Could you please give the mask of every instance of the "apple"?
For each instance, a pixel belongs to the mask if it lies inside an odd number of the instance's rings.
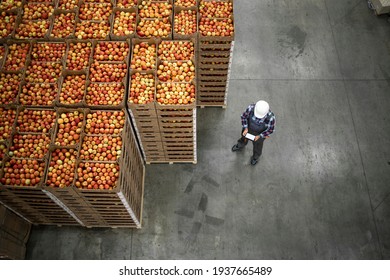
[[[65,10],[73,10],[77,8],[78,8],[78,6],[79,0],[59,0],[58,5],[58,9]]]
[[[59,38],[66,38],[74,34],[76,24],[75,21],[75,13],[62,13],[60,14],[55,16],[53,26],[52,33],[51,31],[50,37]]]
[[[79,71],[87,68],[88,67],[91,54],[92,50],[92,43],[90,42],[78,42],[76,43],[70,43],[66,60],[66,67],[68,70],[72,70]]]
[[[171,15],[172,11],[172,4],[171,4],[167,2],[158,2],[142,1],[140,5],[138,7],[138,13],[141,18],[161,18],[168,17]]]
[[[16,103],[19,90],[19,87],[21,82],[21,78],[22,74],[11,74],[1,73],[0,76],[0,104],[9,104]]]
[[[25,80],[30,83],[56,83],[61,74],[62,70],[62,65],[61,63],[51,62],[45,63],[32,61],[26,71]]]
[[[47,152],[48,152],[49,146],[51,139],[48,134],[14,134],[12,141],[12,145],[9,149],[9,154],[11,157],[20,158],[43,159]]]
[[[233,36],[234,32],[233,20],[231,19],[219,19],[201,18],[199,25],[199,31],[202,36]]]
[[[162,105],[180,105],[194,103],[196,94],[195,85],[190,83],[161,83],[157,85],[157,89],[156,98],[158,103]]]
[[[198,6],[197,5],[197,0],[175,0],[175,6],[188,7]]]
[[[76,38],[80,40],[83,39],[107,39],[108,36],[110,31],[110,25],[108,21],[82,21],[76,24],[76,30],[75,34]]]
[[[160,59],[163,60],[190,60],[194,57],[195,51],[194,43],[190,41],[163,41],[159,44],[158,49],[158,54]]]
[[[116,2],[116,6],[119,8],[130,8],[136,6],[137,6],[138,2],[138,0],[117,0]]]
[[[168,37],[171,33],[172,28],[172,24],[169,18],[155,19],[148,19],[142,18],[136,27],[137,33],[141,38],[160,37]]]
[[[155,79],[153,74],[145,74],[137,72],[132,74],[130,84],[129,97],[128,102],[131,104],[146,104],[150,103],[154,101],[155,93]]]
[[[57,112],[57,129],[55,141],[55,145],[60,146],[72,146],[78,144],[80,141],[80,137],[83,127],[84,113],[77,110],[72,111]]]
[[[24,22],[34,20],[48,20],[51,15],[53,14],[54,10],[54,6],[50,4],[46,3],[27,3],[23,6],[22,21]]]
[[[134,45],[130,68],[134,70],[151,70],[156,68],[156,45],[152,43],[150,44],[146,42],[141,42]]]
[[[101,134],[120,135],[123,129],[125,121],[125,115],[123,111],[93,111],[88,113],[86,117],[85,134]]]
[[[50,21],[48,20],[36,20],[32,21],[29,21],[21,22],[17,28],[16,31],[15,38],[17,39],[44,38],[49,29],[50,25]]]
[[[65,54],[66,50],[66,44],[64,43],[35,43],[32,48],[31,57],[32,61],[43,62],[61,62]]]
[[[122,146],[122,140],[120,136],[102,135],[96,135],[94,136],[85,136],[82,141],[82,144],[79,156],[81,160],[102,161],[117,161],[120,157]]]
[[[1,64],[4,57],[5,53],[5,47],[2,45],[0,45],[0,62]]]
[[[0,38],[4,38],[10,35],[13,31],[15,27],[16,17],[17,19],[17,14],[8,14],[5,12],[1,12],[0,15]]]
[[[181,35],[189,35],[194,34],[197,30],[197,18],[196,11],[190,10],[184,10],[175,15],[174,20],[174,32]]]
[[[59,97],[59,102],[62,104],[76,104],[82,102],[84,99],[85,92],[86,86],[85,87],[86,81],[86,75],[82,74],[82,75],[66,75],[63,81]]]
[[[1,143],[0,141],[0,169],[2,166],[2,161],[6,153],[7,149],[7,145],[5,143]]]
[[[126,63],[101,63],[97,61],[96,61],[91,65],[90,70],[90,74],[89,78],[91,82],[122,82],[126,76],[127,72],[127,67]]]
[[[78,164],[77,171],[77,178],[74,185],[78,188],[87,189],[93,189],[110,190],[116,187],[119,177],[119,164],[115,163],[93,162],[83,161]]]
[[[33,187],[39,184],[43,178],[46,164],[46,162],[41,160],[31,159],[11,159],[4,164],[4,174],[0,181],[3,185],[16,186],[29,186]]]
[[[113,34],[117,36],[127,36],[132,34],[135,32],[136,20],[136,13],[134,12],[116,11],[115,14],[113,26]]]
[[[22,86],[19,98],[20,105],[41,106],[53,106],[56,98],[58,94],[58,88],[57,83],[27,83]]]
[[[116,106],[121,104],[124,98],[125,92],[125,88],[123,83],[90,83],[87,89],[86,98],[86,103],[91,106],[94,105]]]
[[[199,5],[199,11],[202,17],[215,18],[230,18],[233,14],[233,3],[231,2],[215,1],[201,1]]]
[[[2,141],[6,140],[10,138],[16,116],[16,110],[12,109],[8,109],[2,108],[0,106],[0,141]]]
[[[82,20],[93,20],[104,21],[108,21],[110,15],[112,11],[112,5],[107,3],[98,3],[94,2],[96,3],[87,3],[81,4],[80,8],[79,9],[79,19]]]
[[[72,185],[75,175],[76,162],[78,153],[76,149],[67,149],[63,148],[61,149],[56,149],[52,151],[46,177],[46,185],[51,187],[55,187],[62,188],[69,187]]]
[[[17,118],[16,127],[17,131],[25,133],[25,132],[42,133],[50,133],[54,125],[56,118],[56,114],[54,110],[48,110],[28,109],[24,109],[19,112]]]
[[[21,7],[22,5],[22,0],[2,0],[0,4],[0,10],[9,10],[15,8]]]
[[[109,41],[107,42],[98,42],[94,49],[94,53],[93,58],[96,61],[117,61],[119,62],[126,61],[129,53],[129,45],[127,42]]]
[[[27,58],[30,48],[30,44],[26,43],[16,43],[14,44],[8,45],[8,53],[3,70],[12,71],[18,71],[22,70],[25,66],[26,64]]]
[[[158,67],[157,74],[158,79],[162,82],[190,82],[194,79],[195,75],[195,68],[193,63],[190,59],[189,61],[173,61],[175,62],[167,61],[162,61]]]

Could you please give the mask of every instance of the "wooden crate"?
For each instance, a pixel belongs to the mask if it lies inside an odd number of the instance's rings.
[[[21,260],[25,259],[26,249],[26,244],[0,228],[0,260]]]
[[[15,238],[23,243],[27,242],[30,234],[31,228],[31,223],[30,223],[20,216],[7,208],[4,205],[0,204],[0,229],[8,233]]]
[[[80,225],[73,215],[66,210],[56,201],[55,201],[49,196],[39,187],[2,186],[0,186],[0,201],[9,208],[18,213],[30,222],[34,224],[53,225]]]
[[[87,227],[121,227],[140,228],[142,223],[142,214],[145,170],[143,161],[137,145],[134,133],[131,127],[129,116],[126,116],[126,120],[122,135],[123,143],[121,157],[119,161],[119,167],[120,173],[118,181],[115,187],[110,190],[103,190],[83,189],[75,188],[76,193],[83,199],[88,208],[93,209],[95,217],[99,218],[100,223],[90,223],[84,222]]]

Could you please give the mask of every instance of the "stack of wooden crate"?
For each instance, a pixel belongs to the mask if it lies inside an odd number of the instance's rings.
[[[0,203],[0,259],[9,259],[20,260],[25,258],[26,248],[26,244],[29,238],[30,233],[31,229],[31,224],[24,219],[2,205]]]
[[[0,102],[0,202],[34,224],[59,225],[80,225],[88,227],[141,227],[144,174],[144,164],[130,120],[126,109],[128,66],[130,55],[130,41],[107,41],[69,40],[62,42],[7,40],[1,60],[0,68],[0,85],[8,85]]]
[[[233,5],[233,0],[212,1],[208,0],[200,0],[199,14],[198,51],[198,74],[197,78],[198,86],[197,105],[201,107],[214,106],[226,108],[231,66],[233,57],[234,41],[234,28]],[[208,31],[211,24],[219,27],[220,32]]]
[[[128,110],[131,117],[147,163],[166,163],[183,162],[196,163],[196,106],[195,102],[196,80],[195,70],[196,66],[196,40],[168,41],[155,40],[151,39],[147,40],[133,39],[133,47],[130,77]],[[144,51],[150,50],[147,61],[153,61],[142,70],[137,63],[138,56],[134,54],[134,48]],[[191,50],[187,48],[187,56],[179,60],[170,57],[178,53],[168,51],[180,46],[180,44],[187,44],[191,46]],[[187,71],[183,75],[175,74],[176,70],[169,68],[172,64],[175,68],[179,65],[186,65]],[[150,57],[150,51],[154,52],[155,58]],[[174,88],[180,86],[184,88]],[[164,53],[162,50],[164,44]]]
[[[38,175],[40,182],[30,186],[21,183],[15,185],[4,180],[0,188],[0,201],[33,224],[58,225],[79,225],[89,227],[129,227],[140,228],[142,219],[143,193],[145,170],[143,160],[137,145],[135,136],[131,126],[129,116],[126,114],[122,132],[116,136],[121,142],[120,153],[117,160],[108,161],[83,157],[89,149],[86,140],[92,136],[95,140],[107,135],[94,134],[90,135],[83,132],[81,144],[66,146],[51,145],[48,153],[42,162],[45,172]],[[52,169],[57,168],[56,163],[61,165],[67,160],[57,155],[61,152],[76,156],[72,161],[74,172],[70,169],[63,170],[64,173],[70,171],[68,180],[63,181],[58,174],[51,175]],[[110,178],[100,180],[111,180],[111,184],[99,183],[99,179],[90,177],[95,173],[101,177],[104,172],[110,173]],[[12,159],[6,156],[3,161],[4,167],[0,178],[6,175],[8,164]],[[104,111],[85,110],[91,114]],[[65,109],[57,109],[57,113],[63,114]],[[23,164],[28,164],[29,159],[22,159]],[[83,178],[82,174],[88,174],[87,178]],[[73,109],[67,109],[70,113]],[[76,109],[83,112],[84,109]]]

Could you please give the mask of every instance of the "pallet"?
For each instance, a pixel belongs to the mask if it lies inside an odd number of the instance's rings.
[[[168,164],[170,165],[178,163],[180,164],[184,163],[197,164],[197,161],[178,160],[172,161],[161,160],[159,161],[152,161],[148,162],[147,160],[146,164],[150,165],[151,164]]]

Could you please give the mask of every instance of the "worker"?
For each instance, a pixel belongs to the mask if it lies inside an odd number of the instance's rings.
[[[274,112],[270,111],[270,107],[268,103],[264,100],[260,100],[255,104],[250,104],[247,108],[245,112],[241,115],[242,129],[242,136],[232,148],[232,152],[238,151],[244,148],[247,144],[249,139],[253,142],[253,154],[250,160],[251,165],[256,165],[262,153],[263,143],[266,138],[270,138],[268,136],[274,132],[275,121],[275,117]]]

